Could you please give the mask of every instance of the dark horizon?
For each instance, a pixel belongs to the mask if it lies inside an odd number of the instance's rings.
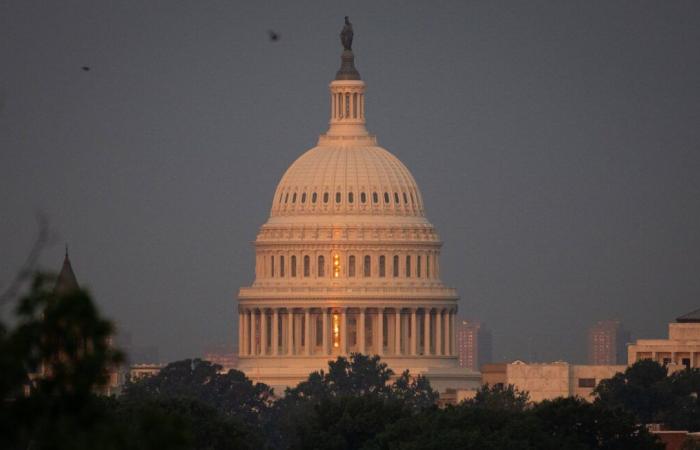
[[[235,296],[239,287],[252,283],[254,264],[252,241],[268,214],[275,186],[288,166],[315,143],[328,124],[328,86],[341,62],[338,32],[347,14],[354,24],[356,65],[367,85],[367,125],[380,144],[404,162],[419,183],[429,218],[444,241],[441,260],[443,282],[458,289],[461,317],[480,319],[493,334],[493,360],[586,361],[586,330],[598,320],[618,318],[634,338],[665,337],[668,321],[700,307],[700,82],[700,2],[568,4],[552,2],[416,5],[374,2],[244,5],[216,1],[207,7],[166,3],[78,2],[67,5],[26,1],[0,6],[0,52],[4,68],[0,86],[0,232],[3,236],[0,289],[4,288],[21,265],[35,235],[35,214],[40,210],[48,216],[57,240],[41,257],[42,268],[59,271],[67,242],[78,281],[91,290],[103,311],[140,347],[157,346],[163,362],[199,355],[221,344],[233,348],[237,325]]]

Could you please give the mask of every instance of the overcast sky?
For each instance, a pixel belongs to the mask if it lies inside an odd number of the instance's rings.
[[[354,24],[356,64],[367,86],[368,129],[412,171],[422,191],[428,215],[444,242],[441,266],[444,283],[459,289],[461,315],[482,319],[493,332],[495,359],[584,360],[586,328],[599,319],[620,318],[635,337],[664,337],[668,322],[700,305],[700,1],[401,2],[61,1],[3,0],[0,9],[0,288],[7,284],[27,254],[35,232],[35,212],[46,212],[58,239],[41,257],[44,268],[59,270],[66,241],[78,280],[92,290],[104,312],[130,334],[134,345],[157,345],[162,361],[197,355],[219,345],[233,346],[237,322],[235,297],[239,287],[252,283],[254,262],[252,242],[268,215],[274,189],[285,169],[326,131],[329,111],[327,87],[339,65],[339,34],[346,13]],[[281,34],[278,43],[267,39],[270,28]]]

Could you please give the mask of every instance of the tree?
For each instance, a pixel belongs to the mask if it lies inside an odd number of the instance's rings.
[[[220,373],[221,366],[198,359],[187,359],[168,364],[156,375],[133,382],[127,382],[122,397],[124,401],[176,399],[196,400],[228,416],[237,418],[249,425],[256,425],[261,413],[269,407],[273,397],[273,390],[263,383],[253,383],[241,371],[231,370],[226,373]]]
[[[501,384],[490,386],[487,384],[478,389],[474,398],[465,401],[466,405],[484,409],[509,411],[513,412],[524,411],[529,403],[529,393],[517,390],[513,385],[504,386]]]
[[[667,378],[667,368],[651,360],[642,360],[627,368],[625,372],[616,374],[610,379],[602,380],[593,392],[596,397],[595,403],[610,410],[623,409],[631,413],[643,424],[661,421],[661,412],[669,408],[673,403],[671,390]]]

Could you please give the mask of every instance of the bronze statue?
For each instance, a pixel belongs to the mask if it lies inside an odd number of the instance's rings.
[[[345,16],[345,24],[340,34],[341,42],[345,50],[352,50],[353,33],[353,29],[348,16]]]

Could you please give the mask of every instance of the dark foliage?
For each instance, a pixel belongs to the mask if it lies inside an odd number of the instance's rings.
[[[596,397],[595,403],[609,410],[621,409],[633,414],[640,423],[664,423],[668,428],[695,431],[700,431],[700,369],[688,369],[676,372],[667,377],[667,368],[651,360],[642,360],[629,367],[626,371],[600,383],[594,392]]]

